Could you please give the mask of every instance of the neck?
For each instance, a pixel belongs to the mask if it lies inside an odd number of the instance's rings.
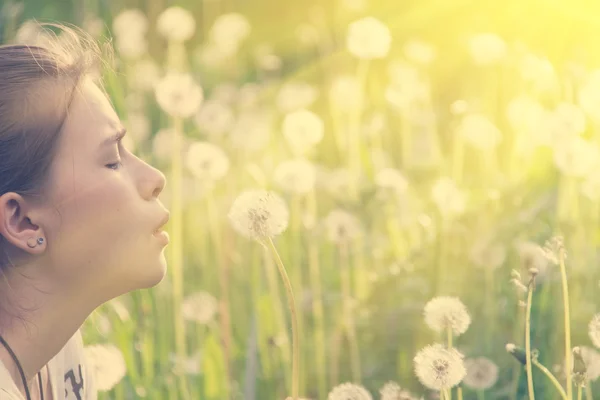
[[[63,348],[69,339],[73,336],[96,306],[90,302],[86,302],[86,296],[78,293],[65,293],[62,289],[58,291],[58,286],[50,287],[47,283],[42,285],[30,278],[25,278],[19,274],[15,274],[0,284],[0,293],[8,294],[9,300],[3,297],[1,305],[8,304],[12,306],[9,310],[9,315],[23,315],[23,320],[14,318],[8,321],[8,315],[0,321],[0,334],[8,344],[21,364],[26,379],[30,388],[37,373]],[[25,394],[22,378],[15,361],[5,347],[0,344],[0,360],[7,369],[19,390]],[[14,314],[13,310],[25,310],[25,314]],[[29,276],[25,270],[23,275]]]

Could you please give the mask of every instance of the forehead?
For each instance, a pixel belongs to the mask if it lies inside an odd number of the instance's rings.
[[[93,150],[97,148],[102,139],[118,130],[120,126],[120,121],[115,111],[107,97],[98,86],[89,79],[85,79],[81,84],[74,96],[68,111],[68,115],[63,126],[62,139],[64,143],[82,150],[86,149]]]

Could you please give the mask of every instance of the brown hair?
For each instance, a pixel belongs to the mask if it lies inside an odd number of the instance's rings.
[[[83,78],[90,78],[103,90],[100,78],[101,68],[112,62],[112,47],[109,40],[101,47],[91,36],[81,29],[71,25],[46,22],[42,23],[33,20],[27,22],[27,29],[35,28],[37,36],[28,36],[28,43],[16,43],[0,46],[0,196],[12,191],[26,198],[43,197],[50,182],[48,176],[71,101]],[[7,254],[6,241],[0,234],[0,274],[12,263]],[[60,34],[56,34],[51,28],[58,28]]]

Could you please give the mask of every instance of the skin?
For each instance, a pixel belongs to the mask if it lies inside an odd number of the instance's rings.
[[[15,305],[28,308],[24,315],[26,323],[5,318],[0,321],[0,331],[21,362],[33,397],[37,392],[37,374],[64,346],[91,313],[104,302],[133,290],[154,287],[164,278],[166,271],[164,252],[165,244],[153,235],[168,212],[157,198],[167,184],[163,173],[146,163],[115,142],[101,146],[102,141],[118,132],[123,126],[106,96],[92,81],[85,79],[73,100],[60,139],[58,151],[52,165],[45,199],[26,198],[12,192],[0,196],[0,233],[9,243],[8,252],[16,268],[9,267],[0,283],[1,300],[4,307]],[[25,393],[17,366],[6,349],[0,345],[0,360],[9,370],[17,386]],[[40,237],[46,239],[43,244],[30,249],[27,242]],[[114,165],[121,158],[122,166]]]

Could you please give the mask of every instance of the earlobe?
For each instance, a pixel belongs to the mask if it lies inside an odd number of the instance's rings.
[[[31,249],[44,247],[45,241],[42,229],[38,226],[32,223],[29,217],[25,216],[25,200],[19,195],[15,193],[7,193],[0,197],[0,233],[8,243],[27,252],[31,252]]]

